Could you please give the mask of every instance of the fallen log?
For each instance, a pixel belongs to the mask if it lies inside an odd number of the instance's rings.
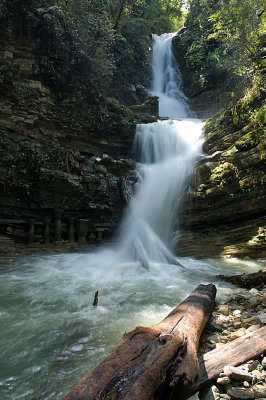
[[[197,351],[200,336],[213,309],[216,292],[216,287],[212,284],[207,285],[200,285],[159,324],[151,327],[138,327],[131,332],[125,334],[121,341],[99,366],[82,378],[78,384],[65,396],[63,400],[91,400],[95,399],[130,400],[140,399],[144,400],[153,398],[160,399],[175,399],[176,393],[181,394],[199,375],[199,369]]]
[[[239,275],[233,275],[229,276],[221,275],[217,275],[217,278],[234,284],[241,287],[248,288],[254,288],[262,286],[266,283],[266,269],[262,269],[264,270],[259,270],[258,272],[247,274],[244,273]]]
[[[213,350],[205,354],[199,358],[200,372],[200,378],[187,388],[186,394],[181,398],[183,400],[188,398],[206,386],[215,381],[226,365],[237,366],[242,364],[250,360],[258,357],[266,352],[266,326],[239,338],[223,346]]]

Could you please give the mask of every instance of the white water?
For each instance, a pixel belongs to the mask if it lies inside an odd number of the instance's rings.
[[[195,161],[200,149],[201,121],[187,121],[167,120],[145,125],[138,125],[134,145],[137,156],[142,162],[138,165],[139,183],[135,195],[130,204],[128,212],[122,224],[122,239],[118,246],[125,257],[133,256],[135,240],[137,240],[145,250],[148,262],[168,262],[165,256],[172,247],[173,231],[177,224],[177,212],[183,198],[187,183],[193,171]]]
[[[176,118],[183,118],[183,120],[171,119],[149,124],[138,125],[134,143],[134,150],[136,158],[139,162],[138,168],[139,182],[136,193],[130,204],[128,212],[122,224],[122,233],[118,253],[123,255],[123,260],[135,258],[145,260],[144,265],[148,268],[151,262],[169,263],[173,261],[170,251],[175,243],[173,231],[177,226],[177,213],[183,198],[190,177],[193,172],[196,159],[201,150],[201,138],[202,124],[200,120],[188,118],[190,114],[186,99],[180,88],[181,82],[181,77],[171,50],[171,46],[173,34],[165,34],[161,36],[154,36],[153,59],[153,86],[152,93],[159,97],[159,110],[160,116]]]
[[[172,52],[172,39],[175,33],[165,34],[160,36],[154,35],[153,56],[152,64],[153,74],[153,83],[152,94],[159,97],[159,114],[161,117],[176,118],[185,118],[193,116],[193,114],[189,109],[187,103],[187,99],[181,89],[181,84],[182,82],[180,73],[176,62]]]
[[[195,120],[178,121],[174,120],[138,126],[134,148],[140,162],[138,168],[140,179],[135,197],[124,220],[119,243],[115,249],[102,249],[93,254],[86,253],[24,257],[11,264],[0,262],[0,400],[32,400],[34,396],[39,400],[59,400],[77,383],[79,379],[98,364],[119,341],[123,333],[131,330],[138,325],[148,326],[159,322],[200,283],[210,283],[218,273],[240,272],[260,268],[259,264],[234,260],[221,261],[207,260],[197,261],[191,258],[178,258],[185,269],[169,264],[169,255],[176,221],[175,217],[200,147],[200,122]],[[177,104],[175,117],[187,116],[185,96],[168,98],[172,118],[172,104]],[[142,244],[146,252],[149,264],[149,270],[144,269],[136,258],[135,246],[136,238],[140,250]],[[228,290],[229,284],[216,282],[219,289],[218,296],[223,296]],[[99,303],[96,309],[92,305],[95,290],[99,290]],[[166,105],[163,89],[156,89],[162,101]],[[165,46],[166,35],[162,39],[154,38],[157,44],[161,41]],[[158,68],[162,66],[156,58]]]

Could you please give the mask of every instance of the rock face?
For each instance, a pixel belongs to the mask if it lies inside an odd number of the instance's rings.
[[[183,234],[177,246],[178,255],[211,256],[224,255],[258,257],[263,257],[266,253],[265,207],[266,203],[265,176],[266,142],[264,125],[253,122],[247,124],[234,121],[233,116],[230,110],[226,110],[207,122],[205,128],[204,156],[200,163],[197,174],[197,182],[184,204],[184,213],[181,219]]]
[[[8,247],[14,251],[20,244],[39,245],[61,244],[77,242],[83,244],[96,240],[100,240],[113,232],[126,202],[125,193],[132,190],[135,180],[134,174],[135,164],[131,158],[131,149],[134,136],[136,123],[155,121],[157,112],[157,98],[151,98],[136,110],[131,110],[119,104],[115,99],[105,98],[97,92],[96,88],[81,84],[82,71],[79,71],[79,81],[71,70],[71,65],[78,65],[74,50],[70,49],[68,54],[74,61],[65,66],[66,53],[52,54],[48,57],[41,41],[26,35],[19,37],[4,25],[0,33],[0,76],[1,92],[0,115],[0,229],[1,243],[8,243]],[[59,35],[66,41],[64,27],[57,21],[61,30]]]
[[[190,31],[193,30],[193,26],[189,26],[180,30],[177,35],[173,38],[173,48],[174,54],[179,66],[182,76],[182,90],[188,98],[188,102],[192,110],[196,112],[197,116],[202,119],[206,119],[211,117],[216,113],[222,111],[232,99],[231,94],[233,88],[240,94],[243,89],[240,78],[233,78],[232,73],[222,69],[218,69],[215,71],[207,71],[203,72],[202,69],[197,68],[193,68],[190,66],[186,56],[188,46],[190,42]]]

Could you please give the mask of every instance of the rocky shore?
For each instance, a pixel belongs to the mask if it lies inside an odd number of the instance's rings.
[[[255,331],[266,324],[266,286],[264,281],[259,288],[245,289],[235,289],[229,297],[227,301],[217,303],[210,320],[205,329],[200,341],[200,355],[217,348],[221,347],[230,342],[247,334]],[[227,400],[248,399],[266,399],[266,353],[257,358],[237,367],[225,366],[223,371],[213,385],[207,388],[199,397],[205,400],[218,400],[223,399]],[[265,339],[265,349],[266,347],[266,337]]]

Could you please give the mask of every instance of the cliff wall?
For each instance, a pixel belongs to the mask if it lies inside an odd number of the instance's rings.
[[[136,110],[132,111],[114,99],[101,95],[95,86],[86,80],[87,72],[85,63],[75,51],[69,35],[59,13],[52,11],[50,21],[56,29],[52,42],[59,50],[50,48],[47,55],[46,35],[35,37],[28,34],[18,35],[7,21],[2,27],[0,34],[0,82],[1,86],[0,109],[0,231],[1,253],[10,255],[26,245],[44,248],[52,244],[63,248],[80,244],[95,243],[113,234],[124,207],[135,183],[134,169],[135,165],[131,158],[131,151],[136,123],[156,120],[157,110],[157,99],[150,99]],[[53,39],[62,39],[62,46]],[[47,20],[43,19],[40,24],[46,24]]]
[[[227,109],[207,122],[205,128],[204,153],[197,172],[196,183],[187,198],[184,205],[184,212],[181,217],[183,234],[176,248],[179,255],[192,255],[200,257],[216,256],[265,257],[266,253],[266,141],[265,124],[257,121],[250,122],[238,120],[231,109]],[[244,103],[240,101],[237,105],[240,117],[246,115],[240,105]],[[257,93],[256,101],[260,99],[262,93]]]

